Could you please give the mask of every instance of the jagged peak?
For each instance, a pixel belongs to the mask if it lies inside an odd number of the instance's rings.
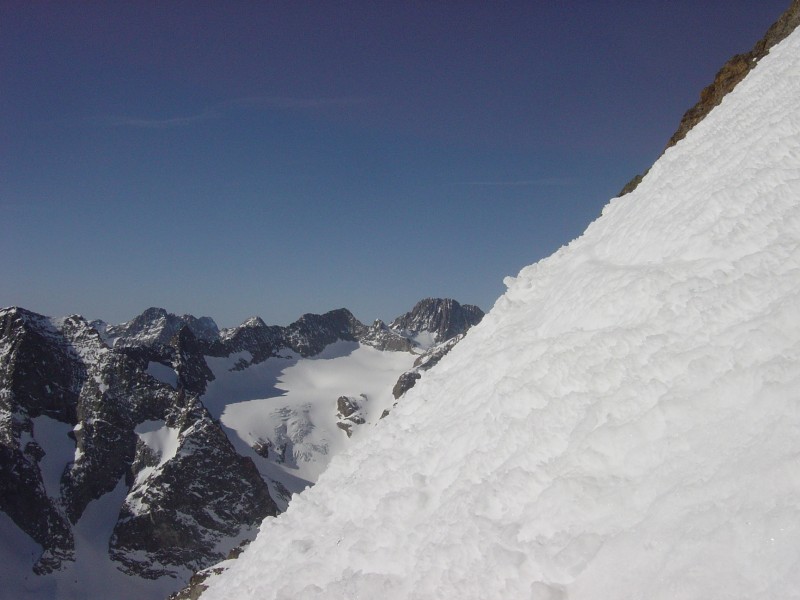
[[[53,318],[18,306],[6,307],[0,310],[0,318],[6,317],[19,320],[24,327],[33,327],[40,330],[47,330],[50,334],[61,329],[60,325],[68,319],[75,320],[86,321],[80,315],[73,315],[69,317],[57,318]]]
[[[472,326],[480,322],[484,315],[483,311],[475,305],[462,304],[451,298],[426,298],[421,300],[408,312],[394,319],[390,325],[392,329],[401,331],[408,335],[414,336],[424,333],[433,334],[433,342],[442,342],[464,332]]]
[[[259,316],[253,316],[246,319],[239,327],[242,328],[258,328],[267,327],[266,323]]]
[[[304,313],[299,319],[293,323],[289,327],[297,323],[308,321],[316,321],[324,319],[330,319],[339,317],[343,317],[347,319],[357,320],[353,314],[346,308],[338,308],[322,313]]]
[[[17,306],[10,306],[6,307],[0,308],[0,316],[8,314],[16,314],[21,311],[28,312],[27,310]]]
[[[166,309],[159,307],[149,307],[142,312],[139,316],[147,318],[151,318],[165,317],[170,314]]]

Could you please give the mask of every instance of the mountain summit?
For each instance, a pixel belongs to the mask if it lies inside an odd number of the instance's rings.
[[[291,598],[529,598],[545,600],[650,599],[796,599],[800,585],[800,463],[797,458],[800,421],[800,34],[797,30],[773,48],[703,121],[663,155],[634,192],[613,200],[580,238],[507,281],[508,290],[482,322],[406,395],[392,415],[334,459],[315,487],[295,498],[286,514],[264,521],[258,537],[231,568],[214,579],[203,600]]]
[[[391,323],[390,327],[403,332],[413,337],[419,337],[422,332],[433,334],[432,343],[444,341],[464,333],[471,327],[479,323],[484,315],[483,311],[475,305],[462,305],[453,299],[427,298],[417,303],[412,310],[397,318]]]

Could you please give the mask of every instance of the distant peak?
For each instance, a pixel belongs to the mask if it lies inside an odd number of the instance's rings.
[[[165,317],[168,315],[168,311],[166,309],[158,307],[150,307],[141,313],[140,317],[151,319],[161,317]]]
[[[390,324],[391,328],[415,335],[424,332],[434,334],[436,342],[442,342],[465,332],[471,327],[481,321],[484,315],[481,309],[473,305],[462,305],[452,298],[425,298],[417,303],[412,310],[398,317]]]
[[[256,316],[252,316],[243,322],[240,327],[245,328],[257,328],[266,327],[265,323],[260,317]]]

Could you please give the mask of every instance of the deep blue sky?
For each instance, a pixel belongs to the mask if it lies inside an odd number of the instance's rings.
[[[448,296],[489,309],[503,291],[502,278],[547,255],[580,234],[628,179],[653,163],[684,113],[726,59],[749,48],[788,5],[790,0],[680,0],[480,2],[24,2],[0,3],[0,306],[19,305],[50,315],[81,314],[120,323],[154,304],[174,312],[213,316],[221,326],[234,326],[252,314],[283,325],[303,314],[347,306],[363,321],[393,318],[425,296]]]

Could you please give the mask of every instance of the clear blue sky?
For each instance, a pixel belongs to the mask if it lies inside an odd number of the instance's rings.
[[[283,325],[303,314],[347,306],[363,321],[393,318],[425,296],[448,296],[489,309],[503,291],[502,278],[547,255],[580,234],[625,182],[654,162],[684,112],[726,59],[749,48],[788,5],[790,0],[680,0],[480,2],[0,2],[0,306],[17,305],[55,316],[76,313],[120,323],[150,306],[214,317],[221,326],[234,326],[252,314]]]

